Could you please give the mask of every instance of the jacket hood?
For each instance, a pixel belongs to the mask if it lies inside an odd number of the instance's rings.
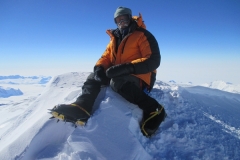
[[[139,16],[133,16],[132,19],[137,22],[138,27],[140,27],[146,29],[146,26],[143,20],[141,13],[139,13]]]

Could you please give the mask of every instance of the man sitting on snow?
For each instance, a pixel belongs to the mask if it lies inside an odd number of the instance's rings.
[[[146,30],[145,24],[143,23],[141,15],[138,17],[132,17],[132,12],[129,8],[119,7],[114,14],[114,21],[117,25],[117,29],[107,31],[110,37],[110,41],[105,51],[94,67],[94,72],[89,75],[82,88],[82,96],[81,94],[73,104],[63,104],[55,106],[51,112],[54,117],[65,121],[69,121],[83,126],[91,115],[93,104],[101,89],[101,85],[109,85],[116,92],[130,102],[139,106],[143,111],[143,117],[140,126],[143,134],[148,137],[155,133],[161,123],[164,119],[166,115],[165,111],[162,105],[158,103],[155,99],[147,95],[146,92],[150,92],[155,82],[156,76],[156,69],[159,67],[161,58],[158,44],[154,36],[150,32]]]

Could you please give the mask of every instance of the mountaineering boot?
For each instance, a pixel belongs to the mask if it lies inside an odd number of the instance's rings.
[[[84,126],[90,116],[90,113],[86,110],[80,106],[76,104],[59,104],[61,105],[56,105],[53,109],[49,110],[51,111],[50,113],[54,116],[49,119],[56,118],[59,120],[61,120],[67,122],[71,122],[75,124],[75,126],[79,125]]]
[[[55,118],[67,122],[71,122],[75,124],[75,126],[80,125],[85,125],[85,124],[92,113],[92,109],[95,101],[96,100],[101,89],[101,83],[95,80],[94,77],[94,73],[91,73],[88,77],[83,86],[82,87],[82,93],[76,100],[76,101],[71,104],[62,104],[55,106],[52,110],[51,108],[50,113],[54,116],[50,119]]]
[[[139,106],[139,108],[143,110],[143,118],[141,124],[140,123],[141,130],[144,136],[149,137],[153,135],[156,131],[166,116],[166,114],[163,106],[159,104],[156,100],[145,93],[142,89],[142,88],[137,85],[139,81],[140,80],[133,77],[135,76],[129,76],[125,78],[129,81],[127,83],[123,76],[121,77],[113,78],[110,83],[111,88],[118,93],[123,97],[130,102]]]
[[[143,117],[141,125],[141,130],[144,136],[149,137],[153,135],[157,130],[160,125],[164,120],[167,115],[164,108],[161,104],[158,104],[158,105],[155,111],[148,113],[150,112],[143,112]]]

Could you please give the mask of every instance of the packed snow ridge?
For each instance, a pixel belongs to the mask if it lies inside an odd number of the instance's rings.
[[[45,90],[18,115],[11,116],[16,110],[16,106],[5,105],[0,107],[0,159],[7,160],[13,159],[18,160],[30,160],[34,159],[43,160],[81,160],[85,159],[92,160],[121,160],[125,159],[130,160],[157,160],[161,159],[165,160],[174,159],[231,159],[235,160],[240,159],[240,121],[239,117],[240,113],[240,94],[232,93],[227,92],[202,86],[187,86],[157,81],[150,95],[165,107],[168,116],[154,136],[150,138],[144,137],[141,132],[139,126],[142,116],[142,111],[135,105],[130,103],[107,87],[102,88],[98,98],[95,102],[94,111],[86,126],[74,128],[72,124],[48,119],[52,116],[46,112],[57,104],[74,102],[81,92],[81,88],[89,73],[78,72],[74,72],[57,76],[51,79]]]

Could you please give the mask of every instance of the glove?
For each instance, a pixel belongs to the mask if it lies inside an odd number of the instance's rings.
[[[109,78],[107,77],[103,67],[101,66],[95,66],[94,69],[94,79],[97,81],[102,83],[103,84],[108,84],[109,82]]]
[[[134,65],[131,63],[124,63],[126,64],[121,64],[113,66],[107,69],[106,72],[107,77],[112,78],[125,75],[133,74],[135,71]]]

